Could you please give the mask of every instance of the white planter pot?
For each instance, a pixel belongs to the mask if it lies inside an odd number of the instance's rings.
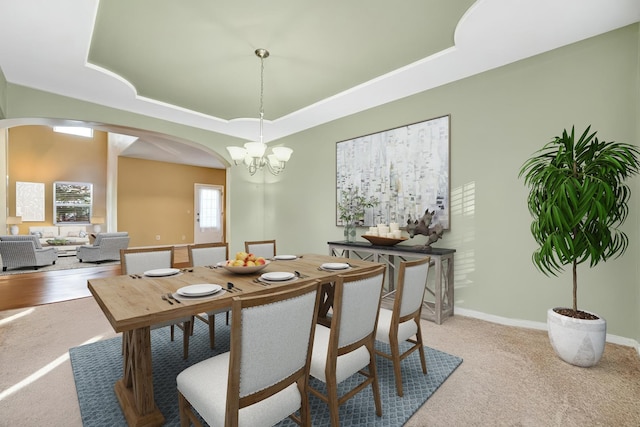
[[[548,309],[547,316],[548,335],[552,346],[556,353],[561,359],[570,364],[582,367],[590,367],[596,365],[599,361],[604,351],[606,339],[606,321],[595,313],[591,313],[601,318],[594,320],[589,320],[572,318],[558,314],[552,309]]]

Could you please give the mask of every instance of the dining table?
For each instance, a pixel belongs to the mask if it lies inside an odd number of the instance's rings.
[[[316,280],[320,281],[322,296],[318,317],[318,323],[329,324],[333,291],[332,284],[340,274],[356,273],[375,268],[379,263],[318,254],[304,254],[287,257],[277,257],[269,262],[262,270],[248,274],[236,274],[219,265],[182,268],[168,276],[149,276],[145,274],[122,275],[88,280],[88,288],[115,331],[123,333],[123,375],[114,386],[114,390],[129,426],[160,426],[166,420],[154,401],[151,342],[151,326],[210,311],[231,309],[232,298],[247,295],[262,295],[278,291],[285,287],[297,286]],[[200,298],[180,298],[179,290],[189,285],[218,284],[223,288],[220,292]],[[291,280],[266,283],[260,280],[261,274],[285,272],[293,273],[296,277]],[[348,264],[346,268],[333,270],[320,267],[329,264]],[[180,301],[167,298],[169,294]]]

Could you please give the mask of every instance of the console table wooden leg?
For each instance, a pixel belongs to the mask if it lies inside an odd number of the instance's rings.
[[[450,310],[450,316],[454,316],[454,284],[455,286],[454,279],[454,258],[455,257],[451,256],[447,258],[447,276],[446,289],[448,309]]]
[[[439,325],[442,323],[442,299],[443,295],[442,290],[442,258],[436,260],[435,265],[435,295],[435,319],[435,323]]]
[[[129,426],[159,426],[164,424],[165,418],[155,404],[153,390],[151,347],[150,326],[123,332],[124,336],[123,347],[123,378],[115,383],[115,392]]]

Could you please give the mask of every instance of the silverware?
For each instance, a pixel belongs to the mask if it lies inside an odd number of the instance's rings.
[[[129,277],[131,277],[133,279],[137,279],[137,276],[133,274],[129,275]]]
[[[238,291],[234,289],[234,284],[230,282],[228,282],[227,285],[227,290],[230,292],[236,292]]]
[[[177,302],[177,303],[181,303],[181,301],[175,298],[172,293],[168,293],[167,296],[170,299]]]
[[[309,277],[309,276],[301,274],[299,271],[294,271],[294,274],[299,278],[305,278]]]
[[[166,301],[170,304],[173,305],[173,302],[169,299],[168,299],[167,295],[163,294],[161,297],[162,299]]]

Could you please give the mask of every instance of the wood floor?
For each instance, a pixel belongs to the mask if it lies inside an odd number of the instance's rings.
[[[22,308],[91,296],[87,286],[87,281],[91,279],[113,276],[121,274],[121,269],[119,265],[100,266],[69,270],[64,270],[6,275],[0,276],[0,310]],[[188,257],[186,247],[176,247],[174,251],[175,267],[183,267],[188,265]]]

